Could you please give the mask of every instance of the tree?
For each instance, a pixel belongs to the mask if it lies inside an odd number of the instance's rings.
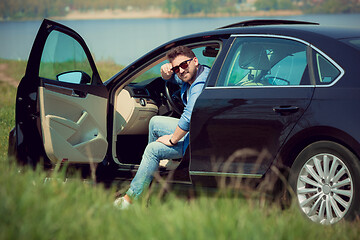
[[[259,10],[266,10],[264,11],[273,10],[277,10],[292,9],[293,7],[293,2],[290,0],[257,0],[255,3],[255,7]]]
[[[260,10],[264,10],[266,11],[276,9],[276,0],[257,0],[255,3],[255,5],[256,9]]]
[[[304,11],[310,13],[353,13],[360,12],[360,1],[356,0],[336,0],[316,1],[306,0],[304,6]]]
[[[220,0],[174,0],[174,6],[181,15],[193,14],[196,13],[203,12],[206,14],[216,12],[217,8],[220,4]]]

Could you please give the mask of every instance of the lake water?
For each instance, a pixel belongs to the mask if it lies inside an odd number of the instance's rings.
[[[114,60],[116,63],[126,65],[135,60],[147,52],[160,45],[168,41],[178,37],[202,31],[211,30],[223,26],[241,21],[255,19],[254,17],[227,17],[225,18],[188,18],[166,19],[122,19],[100,20],[89,20],[59,21],[78,32],[85,40],[91,51],[97,60]],[[27,59],[41,21],[26,21],[22,22],[0,22],[0,58],[11,59]],[[323,25],[331,25],[347,27],[352,26],[360,27],[360,14],[335,14],[333,15],[306,15],[279,17],[272,17],[272,18],[310,21],[317,22]]]

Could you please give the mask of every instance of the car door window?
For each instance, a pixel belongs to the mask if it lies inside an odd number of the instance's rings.
[[[193,48],[192,49],[194,53],[198,59],[200,64],[212,67],[213,64],[215,60],[219,50],[219,48],[217,45],[211,46],[204,46]],[[133,81],[131,82],[136,83],[138,83],[152,78],[159,77],[160,77],[160,69],[163,64],[168,63],[168,60],[164,60],[151,68],[139,76]]]
[[[341,72],[331,63],[328,60],[318,53],[315,54],[316,58],[316,63],[317,67],[318,77],[317,85],[326,85],[331,83],[337,79]]]
[[[200,47],[192,49],[194,53],[198,59],[200,64],[205,65],[211,68],[214,62],[219,50],[219,48],[217,45],[216,47],[212,46],[206,46],[208,47],[203,46],[205,47]]]
[[[216,85],[221,86],[275,86],[302,85],[309,84],[309,78],[307,72],[306,45],[298,42],[286,39],[272,38],[247,37],[243,38],[238,37],[235,41],[230,51],[222,69],[221,73]]]
[[[91,84],[92,69],[85,53],[82,47],[76,40],[61,32],[54,30],[49,34],[43,50],[40,64],[39,77],[64,82],[78,84]]]

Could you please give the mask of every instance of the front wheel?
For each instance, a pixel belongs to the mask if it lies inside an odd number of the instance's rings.
[[[323,224],[333,224],[343,219],[353,219],[359,211],[360,203],[360,167],[359,160],[353,153],[343,146],[334,142],[326,141],[319,141],[308,146],[297,156],[291,168],[290,177],[289,182],[295,193],[301,211],[310,219],[315,222]]]

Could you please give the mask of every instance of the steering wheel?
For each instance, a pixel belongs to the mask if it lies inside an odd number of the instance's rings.
[[[178,114],[181,115],[183,111],[184,105],[181,98],[181,90],[179,85],[168,81],[166,81],[165,84],[165,94],[167,99],[173,110],[174,111]]]
[[[270,76],[266,76],[268,77],[265,77],[265,80],[271,85],[281,86],[286,85],[290,85],[290,81],[279,77]],[[273,83],[278,82],[275,84]]]

